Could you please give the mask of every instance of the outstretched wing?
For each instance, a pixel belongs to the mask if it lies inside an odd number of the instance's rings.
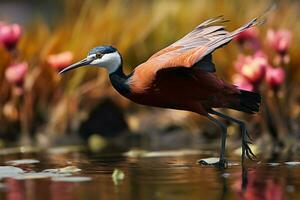
[[[158,72],[167,72],[171,70],[176,70],[179,68],[188,68],[199,69],[208,72],[215,72],[215,66],[212,61],[212,57],[211,53],[216,49],[228,43],[239,33],[247,29],[263,22],[262,17],[255,18],[246,24],[232,32],[226,31],[222,25],[216,25],[227,21],[220,17],[208,20],[197,26],[193,31],[189,33],[181,39],[169,46],[163,49],[152,56],[145,62],[134,69],[134,74],[129,81],[131,86],[135,92],[139,92],[143,91],[150,86],[157,77]]]
[[[227,21],[220,16],[216,18],[208,20],[197,26],[193,31],[189,33],[185,36],[171,45],[154,54],[144,63],[141,66],[145,67],[145,65],[154,66],[158,70],[163,68],[180,67],[194,67],[209,72],[215,72],[215,66],[212,61],[211,53],[216,49],[226,44],[232,40],[235,36],[241,32],[262,22],[259,17],[252,20],[248,23],[239,28],[233,32],[229,32],[225,30],[224,26],[217,24],[221,24]]]

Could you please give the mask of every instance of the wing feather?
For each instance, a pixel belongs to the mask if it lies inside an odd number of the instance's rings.
[[[159,70],[160,68],[177,67],[193,67],[209,72],[215,72],[215,66],[212,61],[211,54],[214,50],[223,46],[230,42],[236,35],[245,30],[263,22],[260,16],[255,18],[246,24],[232,32],[228,32],[221,24],[228,21],[221,16],[207,20],[202,23],[184,37],[174,43],[151,56],[147,61],[139,66],[137,67],[155,66],[153,70]]]

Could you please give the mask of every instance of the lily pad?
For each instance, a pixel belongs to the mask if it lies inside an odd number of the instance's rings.
[[[78,145],[79,146],[75,145],[71,145],[69,146],[65,146],[55,147],[48,149],[48,151],[47,152],[51,154],[63,154],[76,152],[80,152],[86,150],[86,147]]]
[[[70,177],[54,177],[53,176],[52,181],[61,182],[83,182],[90,181],[93,179],[90,177],[86,177],[76,176],[72,176]]]
[[[41,149],[36,147],[30,146],[21,146],[21,147],[5,148],[0,150],[0,155],[9,155],[13,154],[26,153],[33,153],[41,151],[39,150]]]
[[[228,173],[223,173],[221,176],[224,178],[227,178],[231,175]]]
[[[131,157],[142,157],[146,155],[147,153],[147,151],[146,150],[134,149],[129,151],[123,154],[126,156]]]
[[[31,164],[35,164],[40,162],[39,160],[31,159],[22,159],[20,160],[14,160],[6,161],[5,163],[9,165],[18,165]]]
[[[174,150],[168,151],[157,151],[149,152],[144,155],[144,157],[168,157],[172,156],[175,157],[179,156],[194,155],[199,155],[203,153],[203,151],[197,150],[186,149],[182,150],[176,150],[172,151]]]
[[[279,166],[281,164],[279,163],[266,163],[270,166]]]
[[[197,150],[188,149],[184,149],[182,150],[178,150],[160,151],[153,151],[149,152],[145,150],[131,150],[124,154],[125,156],[132,157],[171,157],[171,156],[173,157],[189,155],[198,155],[204,153],[203,151]]]
[[[58,173],[75,173],[80,171],[82,170],[75,166],[66,166],[68,167],[53,169],[47,169],[42,172]]]
[[[0,166],[0,174],[13,174],[24,173],[24,172],[21,168],[10,166]]]
[[[291,166],[300,165],[300,162],[298,161],[291,161],[289,162],[285,162],[285,164]]]
[[[24,171],[20,168],[15,167],[11,166],[0,166],[0,180],[1,178],[12,177],[16,175],[24,173]]]
[[[206,158],[198,160],[197,162],[202,165],[213,165],[218,163],[220,159],[219,157],[209,157],[211,158]]]
[[[57,173],[43,172],[36,172],[38,173],[30,172],[32,173],[17,174],[19,175],[13,176],[13,178],[18,180],[35,179],[42,179],[46,178],[61,177],[71,176],[73,174],[67,173],[61,174]]]
[[[119,184],[125,177],[125,175],[123,171],[119,169],[115,169],[112,175],[112,179],[115,185],[119,185]]]

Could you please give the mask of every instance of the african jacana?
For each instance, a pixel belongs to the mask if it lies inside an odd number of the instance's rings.
[[[244,122],[221,113],[214,110],[214,108],[228,108],[252,114],[258,112],[261,100],[261,96],[257,93],[241,90],[234,86],[218,78],[215,73],[215,65],[212,60],[212,55],[213,51],[229,43],[235,36],[249,28],[261,23],[261,17],[257,17],[233,32],[229,32],[220,24],[226,21],[221,17],[217,17],[206,21],[196,27],[193,31],[174,43],[151,56],[148,60],[137,67],[128,75],[124,74],[122,68],[122,57],[117,49],[111,46],[100,46],[92,49],[84,59],[62,70],[60,74],[79,67],[89,65],[103,67],[108,70],[110,79],[113,86],[120,94],[137,103],[145,105],[182,110],[191,111],[199,114],[205,116],[219,126],[222,132],[221,141],[221,148],[220,159],[216,164],[219,166],[225,166],[226,162],[225,157],[225,145],[227,133],[227,129],[226,125],[212,116],[215,115],[238,124],[242,132],[242,163],[244,160],[245,155],[251,160],[255,157],[248,145],[249,142],[247,130]]]

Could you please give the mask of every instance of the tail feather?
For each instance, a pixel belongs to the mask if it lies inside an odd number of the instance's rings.
[[[229,104],[228,108],[229,108],[247,113],[253,114],[259,111],[259,109],[261,101],[261,95],[257,93],[243,90],[242,91],[241,89],[239,94],[237,94],[238,101],[234,101],[234,102]]]

